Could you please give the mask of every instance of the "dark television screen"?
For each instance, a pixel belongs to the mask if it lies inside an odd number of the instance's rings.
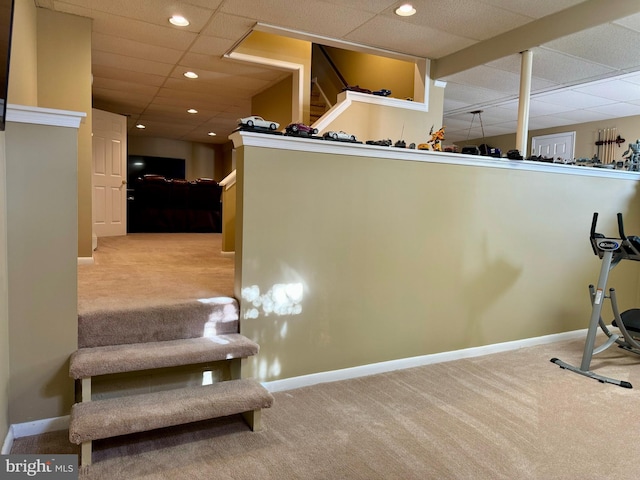
[[[134,155],[128,155],[128,183],[132,188],[135,184],[135,180],[138,178],[148,174],[161,175],[169,179],[186,179],[186,163],[185,159]]]
[[[5,131],[7,100],[9,73],[9,67],[10,61],[12,28],[14,5],[14,0],[0,0],[0,130]]]

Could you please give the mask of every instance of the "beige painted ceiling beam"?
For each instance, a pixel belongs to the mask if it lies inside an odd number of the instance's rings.
[[[556,39],[640,12],[640,0],[588,0],[551,15],[543,17],[525,25],[436,60],[432,60],[431,73],[433,79],[437,79],[463,71],[514,54],[539,46]]]

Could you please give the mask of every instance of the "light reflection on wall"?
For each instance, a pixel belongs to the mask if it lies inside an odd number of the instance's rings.
[[[252,305],[245,308],[244,319],[253,319],[258,318],[262,313],[265,317],[274,314],[279,316],[288,315],[299,315],[302,311],[303,289],[303,283],[292,283],[290,284],[276,284],[264,294],[261,294],[260,289],[257,285],[246,287],[242,289],[242,299]]]

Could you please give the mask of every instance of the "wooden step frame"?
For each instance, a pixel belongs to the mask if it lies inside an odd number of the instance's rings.
[[[223,360],[229,363],[231,380],[224,381],[225,388],[234,383],[248,385],[255,394],[253,403],[249,402],[249,409],[240,409],[229,407],[220,414],[195,419],[190,421],[197,421],[229,415],[240,414],[253,432],[262,430],[261,409],[271,407],[274,398],[256,381],[251,379],[241,379],[241,364],[243,359],[258,352],[259,346],[238,334],[220,336],[225,340],[234,339],[238,340],[239,347],[232,345],[227,353],[213,352],[206,357],[204,361],[218,361]],[[202,387],[193,387],[131,396],[139,399],[152,398],[156,396],[162,399],[173,392],[179,396],[185,392],[215,390],[215,384]],[[81,403],[74,405],[72,412],[73,423],[73,409],[78,410],[83,408],[78,406],[92,401],[92,376],[87,376],[80,378],[73,374],[71,376],[79,380],[81,391]],[[123,355],[121,360],[125,362],[127,352],[131,351],[132,345],[95,347],[96,352],[103,357],[105,352],[117,363],[120,351]],[[80,467],[85,471],[92,462],[92,445],[93,439],[80,441],[81,448],[80,455],[81,462]],[[138,368],[130,369],[123,366],[112,365],[108,367],[97,366],[97,371],[103,372],[102,376],[116,373],[142,371]],[[172,342],[182,345],[191,343],[197,354],[202,348],[202,339],[186,339]],[[177,359],[170,365],[161,361],[157,364],[157,368],[195,364]],[[171,422],[155,424],[153,429],[177,425]],[[154,360],[147,358],[145,365],[151,365],[153,370]],[[89,349],[83,349],[86,361],[86,354],[90,354]],[[148,344],[140,344],[141,348],[150,348]],[[105,403],[116,399],[94,401]],[[159,342],[164,347],[168,346],[168,342]],[[199,360],[204,357],[197,355]]]

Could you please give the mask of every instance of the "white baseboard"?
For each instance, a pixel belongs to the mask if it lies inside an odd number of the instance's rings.
[[[452,351],[407,358],[324,372],[262,383],[265,388],[271,392],[290,390],[322,383],[338,381],[350,379],[397,370],[467,358],[514,350],[521,348],[552,343],[562,341],[585,337],[587,329],[575,330],[577,331],[566,332],[538,337]]]
[[[1,455],[6,455],[10,454],[13,444],[14,439],[13,434],[11,427],[10,427],[8,431],[1,449],[0,454]]]
[[[94,263],[94,258],[92,257],[78,257],[77,260],[77,264],[80,265],[93,265]]]
[[[69,416],[63,416],[16,424],[12,424],[10,427],[2,447],[2,454],[8,454],[11,450],[14,440],[18,438],[46,433],[61,430],[69,429]]]

